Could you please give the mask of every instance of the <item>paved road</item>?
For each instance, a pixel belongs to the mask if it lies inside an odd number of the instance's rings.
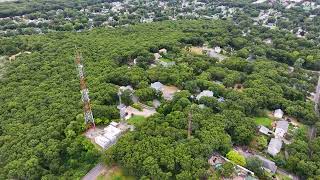
[[[104,171],[105,167],[103,164],[100,163],[98,164],[85,175],[82,179],[83,180],[96,180],[99,175]]]
[[[320,73],[319,76],[318,83],[316,87],[316,92],[314,96],[314,100],[315,104],[314,106],[314,110],[318,117],[320,117],[319,110],[319,106],[320,90]],[[312,140],[316,135],[316,130],[315,125],[313,125],[309,127],[309,133],[308,131],[309,139],[310,140]]]
[[[291,177],[292,179],[293,180],[299,180],[299,177],[287,172],[284,170],[280,168],[277,168],[277,173],[287,176]]]

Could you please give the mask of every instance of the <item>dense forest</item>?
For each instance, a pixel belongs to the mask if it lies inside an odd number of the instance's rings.
[[[313,103],[305,98],[314,90],[318,77],[312,70],[320,70],[319,49],[314,42],[298,38],[284,31],[242,24],[236,25],[229,21],[168,21],[115,28],[99,28],[80,33],[66,32],[4,38],[0,40],[0,54],[9,56],[26,50],[32,53],[19,55],[15,60],[7,62],[0,81],[0,164],[0,177],[7,179],[29,179],[80,178],[102,157],[91,143],[82,136],[84,129],[78,79],[74,63],[75,45],[82,52],[91,99],[94,117],[105,120],[117,120],[119,115],[116,106],[118,102],[117,93],[119,85],[131,85],[139,94],[139,98],[146,102],[152,100],[153,95],[150,91],[149,84],[156,81],[176,86],[183,90],[170,102],[164,101],[158,109],[158,114],[150,118],[133,132],[126,134],[117,144],[107,151],[106,160],[110,163],[117,163],[126,169],[127,173],[139,177],[155,177],[159,179],[192,179],[209,176],[207,159],[214,150],[226,155],[234,144],[239,145],[248,145],[254,136],[256,127],[252,118],[263,114],[265,109],[273,110],[280,107],[289,115],[308,125],[316,124],[318,118],[313,110]],[[314,141],[313,146],[308,146],[308,139],[302,136],[289,147],[291,159],[280,161],[283,167],[303,177],[318,177],[319,160],[316,155],[319,149],[318,137]],[[192,53],[188,49],[194,46],[201,46],[206,43],[211,47],[220,46],[225,50],[224,55],[228,57],[225,61],[220,62],[216,59]],[[149,68],[153,61],[153,53],[162,48],[169,50],[166,58],[176,61],[176,65],[169,67],[160,66]],[[202,98],[200,103],[189,97],[205,89],[213,90],[215,98]],[[189,111],[193,112],[192,138],[187,140],[187,119]],[[134,66],[130,65],[136,57],[140,61]],[[225,102],[221,103],[216,100],[221,96],[225,98]],[[198,108],[197,103],[205,104],[206,108]],[[272,44],[265,43],[264,39],[272,39]],[[243,85],[243,89],[232,88],[239,84]],[[315,156],[308,156],[309,151],[314,152]],[[243,31],[248,32],[245,37]]]

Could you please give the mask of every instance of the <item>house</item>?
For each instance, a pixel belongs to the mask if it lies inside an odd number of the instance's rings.
[[[151,88],[155,89],[157,91],[162,91],[164,85],[160,82],[153,82],[155,83],[151,83]]]
[[[269,143],[267,151],[270,155],[274,156],[278,154],[280,151],[282,147],[282,143],[283,143],[281,139],[277,138],[272,138]]]
[[[277,167],[275,163],[275,162],[272,161],[266,158],[259,155],[255,155],[255,157],[256,157],[260,160],[262,161],[262,165],[264,170],[269,171],[267,172],[275,173],[277,169]]]
[[[274,112],[274,117],[281,119],[283,117],[284,113],[281,109],[276,109]]]
[[[197,98],[195,99],[199,100],[203,97],[213,97],[213,93],[214,94],[212,91],[208,90],[205,90],[203,91],[195,97]]]
[[[162,56],[158,53],[154,53],[155,61],[158,61]]]
[[[128,85],[129,86],[122,86],[118,89],[123,92],[123,91],[130,90],[128,91],[133,91],[133,90],[132,86]]]
[[[255,179],[254,176],[254,172],[251,171],[239,165],[235,164],[228,159],[222,156],[217,153],[215,153],[208,159],[208,163],[215,169],[220,169],[223,164],[229,162],[230,162],[235,165],[235,172],[233,175],[232,179],[239,179],[243,180],[248,179]]]
[[[281,121],[277,121],[275,133],[275,136],[280,138],[285,137],[283,136],[287,133],[289,125],[288,121],[282,120]]]
[[[266,127],[261,125],[260,127],[259,125],[259,132],[266,135],[270,136],[270,135],[274,133]]]

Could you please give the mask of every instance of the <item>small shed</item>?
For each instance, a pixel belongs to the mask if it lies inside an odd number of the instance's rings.
[[[167,50],[163,48],[164,49],[160,49],[159,52],[161,54],[167,54]]]
[[[259,132],[266,135],[270,136],[273,132],[266,127],[261,125],[260,127],[259,125]]]
[[[274,117],[281,119],[283,117],[284,113],[281,109],[276,109],[274,112]]]

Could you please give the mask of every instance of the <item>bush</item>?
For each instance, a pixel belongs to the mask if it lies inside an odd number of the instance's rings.
[[[133,106],[132,107],[139,110],[140,111],[142,111],[142,108],[140,104],[136,103],[135,103],[131,105]]]

